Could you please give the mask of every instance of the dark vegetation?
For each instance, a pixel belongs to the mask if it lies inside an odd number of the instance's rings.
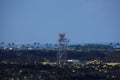
[[[99,64],[87,64],[83,65],[79,64],[73,64],[59,65],[55,65],[43,64],[40,62],[48,61],[52,62],[56,62],[56,57],[58,50],[56,49],[45,49],[21,50],[11,49],[13,50],[6,50],[0,49],[0,80],[120,80],[120,64],[116,65],[109,65],[105,63],[110,62],[120,62],[120,48],[114,48],[110,46],[96,45],[91,45],[91,44],[89,45],[82,46],[78,45],[74,46],[75,45],[70,46],[66,53],[68,53],[68,59],[76,59],[80,60],[80,62],[85,61],[98,60],[103,61]]]
[[[47,64],[48,65],[36,64],[30,64],[26,65],[18,64],[0,64],[0,79],[5,80],[120,80],[120,65],[114,66],[110,66],[103,63],[104,64],[89,64],[84,66],[80,65],[56,65],[52,66]]]
[[[18,51],[12,50],[0,50],[0,61],[7,60],[5,61],[12,62],[17,62],[21,63],[28,62],[32,62],[36,61],[38,62],[42,61],[46,59],[51,61],[54,62],[56,61],[57,50],[16,50]],[[81,61],[86,61],[95,60],[93,59],[101,60],[107,62],[120,62],[120,51],[114,51],[116,50],[108,51],[104,51],[96,50],[86,51],[70,50],[66,52],[68,53],[68,59],[77,59]]]

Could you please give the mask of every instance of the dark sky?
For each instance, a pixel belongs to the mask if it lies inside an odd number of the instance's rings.
[[[9,43],[7,42],[24,43],[31,43],[35,42],[46,43],[56,43],[58,37],[58,33],[64,32],[71,41],[71,43],[84,43],[109,42],[120,42],[120,0],[0,0],[0,42],[5,41],[3,42]]]

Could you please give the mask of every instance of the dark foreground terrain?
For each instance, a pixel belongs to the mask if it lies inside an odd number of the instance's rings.
[[[109,65],[105,63],[93,64],[92,63],[90,64],[83,65],[77,64],[73,64],[57,65],[53,65],[37,63],[33,63],[35,64],[22,64],[24,65],[18,64],[0,64],[0,80],[120,80],[120,67],[119,63],[118,65]]]
[[[79,46],[74,46],[67,51],[67,58],[68,60],[72,59],[76,59],[80,61],[80,63],[68,63],[64,64],[64,63],[59,65],[52,63],[57,61],[57,56],[58,50],[56,49],[43,49],[29,50],[25,49],[21,50],[11,49],[0,49],[0,80],[120,80],[120,48],[116,48],[103,46],[97,46],[91,45],[93,46],[82,47],[78,45]]]
[[[41,62],[45,60],[45,59],[53,62],[56,62],[57,58],[57,55],[58,51],[56,50],[49,50],[45,49],[47,50],[0,50],[0,62],[5,61],[9,63],[12,62],[22,63],[31,62]],[[92,50],[86,51],[74,50],[70,50],[66,52],[68,56],[67,55],[67,59],[76,59],[82,61],[87,61],[96,60],[94,59],[100,60],[106,62],[120,62],[120,49],[119,51],[115,50],[108,49],[110,50]]]

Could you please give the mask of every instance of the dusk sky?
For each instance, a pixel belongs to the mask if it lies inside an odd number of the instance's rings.
[[[18,43],[32,43],[36,42],[45,43],[55,43],[57,42],[58,34],[63,32],[66,33],[66,37],[70,38],[70,43],[85,43],[114,42],[120,42],[120,0],[0,0],[0,42],[11,43],[11,42]]]

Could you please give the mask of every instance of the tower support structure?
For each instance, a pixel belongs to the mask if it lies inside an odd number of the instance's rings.
[[[57,60],[57,64],[60,64],[67,61],[67,52],[68,46],[67,45],[69,41],[70,40],[65,37],[65,33],[61,33],[59,34],[58,43],[58,47]]]

